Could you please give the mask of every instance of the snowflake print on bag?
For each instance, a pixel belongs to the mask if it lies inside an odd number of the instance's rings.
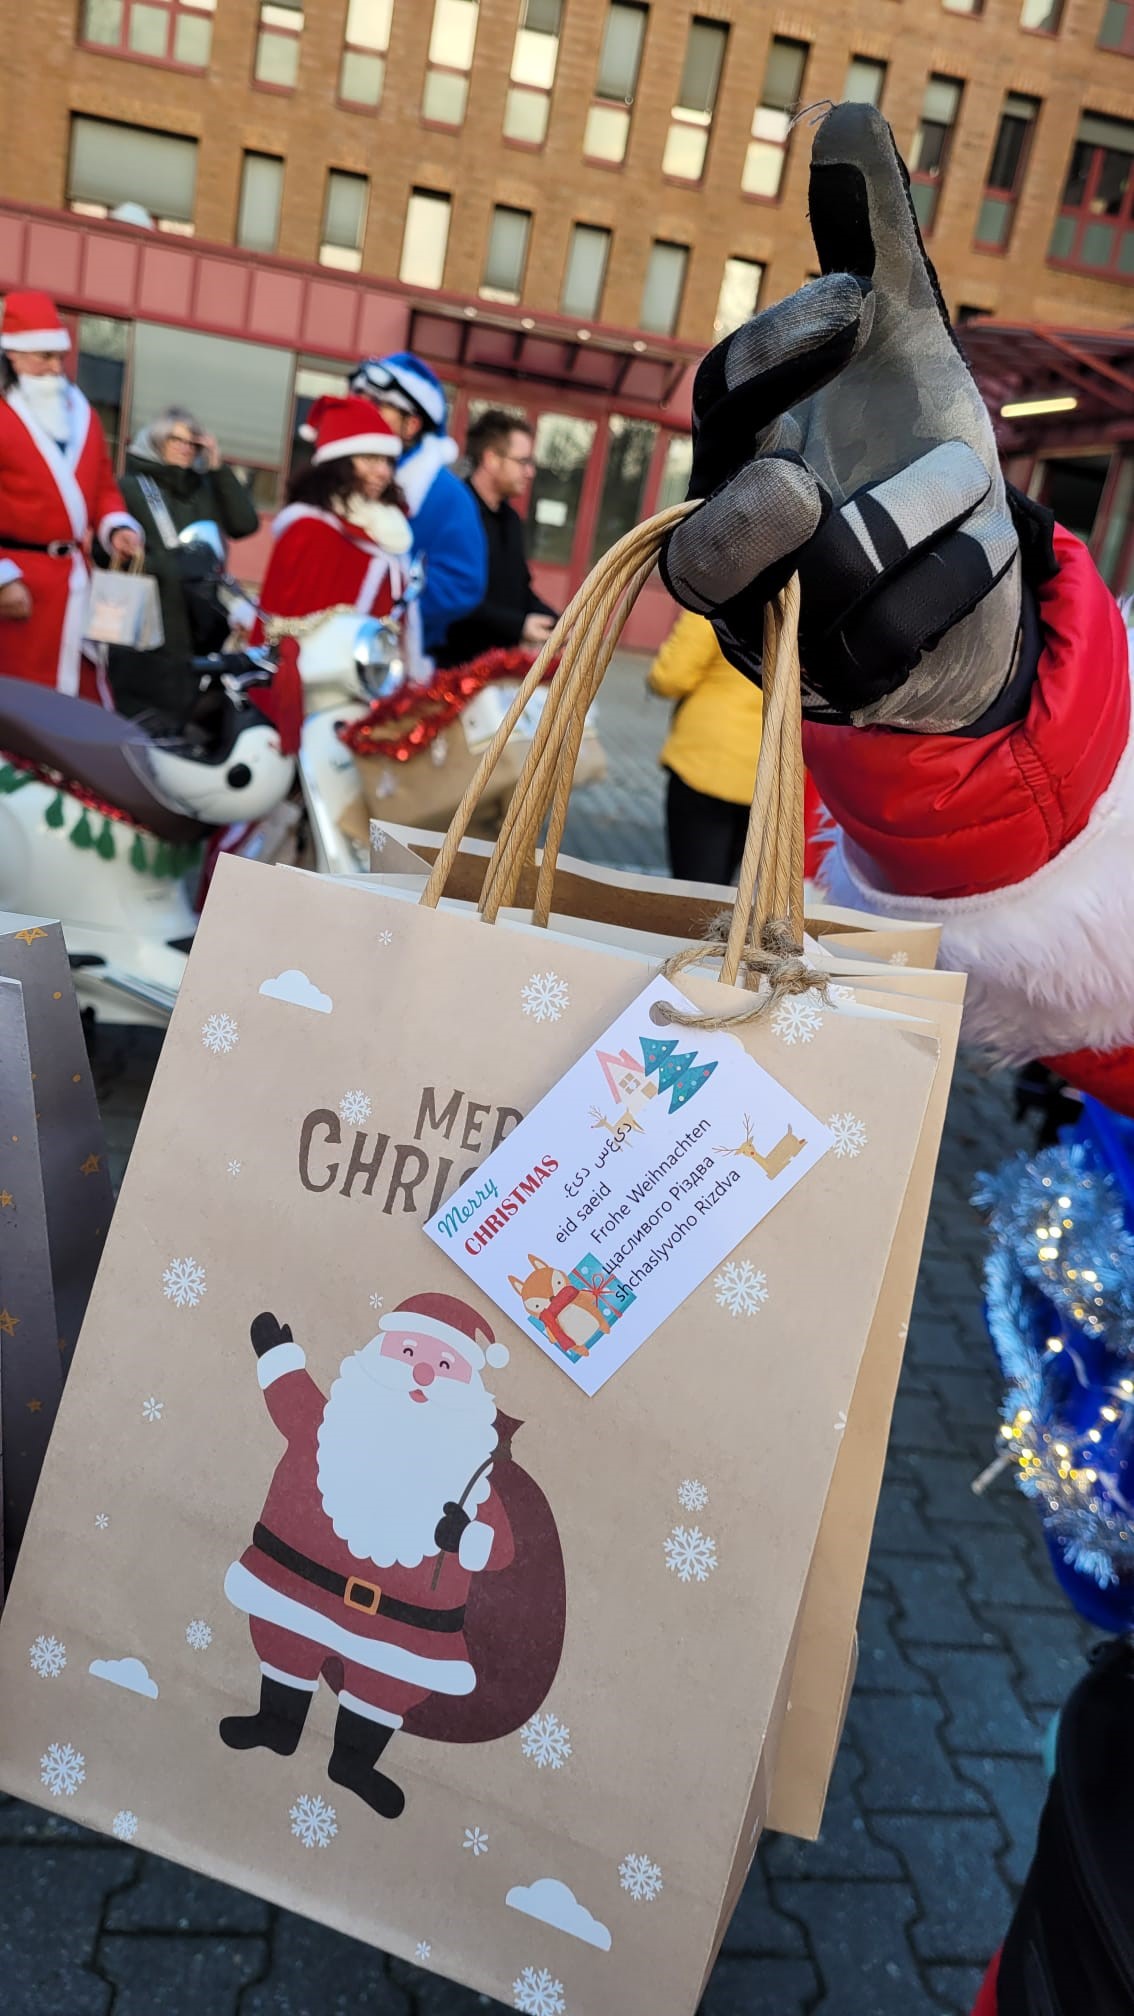
[[[369,1301],[370,1307],[374,1310],[382,1310],[384,1299],[381,1294],[375,1292],[370,1295]]]
[[[371,1101],[364,1091],[357,1089],[346,1092],[339,1103],[339,1113],[344,1122],[351,1125],[362,1126],[370,1116],[372,1111]]]
[[[664,1543],[667,1566],[684,1583],[694,1580],[704,1583],[718,1565],[715,1541],[695,1526],[688,1528],[678,1525]]]
[[[210,1626],[203,1620],[194,1620],[187,1625],[185,1634],[187,1643],[193,1650],[198,1651],[206,1650],[211,1646],[213,1639],[213,1634]]]
[[[116,1814],[112,1821],[112,1833],[118,1841],[128,1842],[134,1839],[138,1830],[138,1820],[136,1815],[128,1809],[123,1809]]]
[[[390,946],[393,942],[393,933],[389,929],[381,931],[378,935],[378,943],[382,946]]]
[[[552,1712],[534,1716],[521,1731],[523,1754],[533,1760],[539,1769],[549,1766],[554,1770],[560,1769],[572,1753],[568,1729]]]
[[[217,1012],[209,1015],[202,1027],[202,1041],[206,1049],[213,1055],[229,1055],[239,1041],[238,1024],[228,1013]]]
[[[562,1983],[554,1978],[547,1969],[527,1966],[513,1985],[514,2008],[528,2016],[564,2016],[565,2008]]]
[[[426,1941],[418,1941],[415,1951],[415,1957],[417,1961],[422,1962],[428,1961],[431,1957],[432,1947],[430,1942]]]
[[[325,1848],[338,1833],[336,1810],[317,1795],[301,1795],[290,1809],[291,1833],[307,1848]]]
[[[109,1516],[105,1513],[99,1513],[95,1515],[94,1522],[96,1530],[107,1530],[109,1526]]]
[[[478,1827],[465,1829],[463,1847],[472,1852],[475,1858],[488,1852],[489,1844],[488,1835]]]
[[[54,1678],[61,1674],[67,1664],[66,1649],[62,1642],[52,1636],[39,1635],[30,1648],[29,1657],[33,1671],[41,1678]]]
[[[789,996],[779,1002],[771,1015],[771,1028],[789,1046],[809,1043],[824,1023],[820,1002],[812,993]]]
[[[152,1396],[144,1401],[142,1407],[143,1418],[148,1422],[160,1422],[162,1418],[164,1409],[164,1402]]]
[[[569,1005],[569,985],[551,970],[543,973],[533,973],[521,990],[522,1012],[537,1022],[557,1022]]]
[[[41,1781],[53,1797],[72,1797],[86,1778],[85,1757],[69,1744],[51,1743],[41,1759]]]
[[[235,1177],[240,1175],[242,1168],[241,1160],[228,1160],[227,1167],[227,1172],[230,1177]]]
[[[171,1261],[163,1273],[163,1288],[165,1296],[179,1308],[194,1308],[198,1306],[206,1291],[205,1269],[191,1257]]]
[[[909,962],[909,952],[899,950],[894,952],[889,955],[889,963],[899,966],[908,966]]]
[[[728,1262],[715,1278],[716,1302],[733,1317],[753,1315],[769,1299],[765,1272],[754,1268],[749,1261]]]
[[[680,1505],[687,1511],[701,1511],[707,1506],[709,1494],[705,1486],[698,1481],[689,1479],[682,1482],[677,1493]]]
[[[867,1144],[868,1137],[863,1123],[850,1111],[830,1115],[827,1124],[834,1138],[833,1149],[837,1159],[857,1158]]]
[[[620,1865],[619,1871],[621,1886],[635,1901],[654,1902],[664,1886],[660,1867],[644,1854],[628,1854]]]

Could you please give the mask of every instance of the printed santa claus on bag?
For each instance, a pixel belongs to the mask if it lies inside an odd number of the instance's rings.
[[[120,558],[142,550],[142,529],[126,511],[114,475],[102,427],[84,395],[64,374],[62,363],[71,341],[49,296],[35,291],[14,291],[6,298],[0,344],[5,382],[0,393],[0,672],[91,699],[99,698],[93,665],[83,658],[82,643],[88,596],[90,550],[93,537]]]
[[[377,1337],[344,1360],[328,1398],[321,1392],[289,1327],[264,1313],[250,1326],[260,1384],[271,1419],[286,1441],[248,1549],[228,1571],[224,1593],[248,1618],[262,1678],[258,1713],[221,1722],[221,1739],[233,1750],[265,1748],[288,1757],[299,1745],[310,1702],[324,1680],[340,1703],[328,1775],[386,1818],[397,1818],[406,1804],[400,1786],[374,1768],[397,1730],[454,1741],[487,1740],[516,1728],[540,1706],[559,1664],[565,1615],[562,1555],[546,1499],[511,1457],[511,1438],[520,1425],[499,1414],[481,1375],[506,1364],[509,1354],[474,1308],[450,1295],[424,1292],[381,1319]],[[481,1584],[498,1584],[478,1617]]]

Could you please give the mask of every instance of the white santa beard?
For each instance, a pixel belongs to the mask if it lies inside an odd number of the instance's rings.
[[[328,1399],[318,1435],[318,1485],[323,1505],[336,1533],[355,1556],[381,1567],[414,1567],[438,1551],[433,1537],[447,1501],[458,1501],[474,1473],[496,1447],[495,1403],[478,1377],[471,1387],[440,1378],[428,1389],[426,1403],[413,1401],[410,1366],[379,1357],[375,1344],[345,1360]],[[472,1488],[464,1505],[471,1517],[491,1490],[488,1472]]]
[[[36,420],[54,441],[66,443],[70,436],[71,426],[68,382],[64,377],[54,374],[33,376],[27,373],[19,375],[19,389]]]

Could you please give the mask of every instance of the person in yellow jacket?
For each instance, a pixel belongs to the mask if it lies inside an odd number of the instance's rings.
[[[653,661],[648,677],[649,691],[677,703],[659,763],[668,771],[667,832],[671,874],[678,879],[728,884],[735,883],[743,850],[761,737],[762,699],[761,690],[735,669],[721,653],[708,620],[687,611],[681,615]]]

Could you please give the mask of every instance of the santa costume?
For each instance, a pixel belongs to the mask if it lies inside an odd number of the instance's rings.
[[[27,620],[0,620],[0,672],[94,700],[100,697],[93,664],[83,658],[83,632],[89,592],[89,556],[93,535],[105,547],[116,530],[142,531],[123,505],[100,422],[77,385],[59,379],[59,440],[44,426],[18,379],[0,397],[0,588],[22,579],[32,600]],[[26,352],[68,352],[71,339],[49,297],[37,291],[13,291],[6,298],[0,347],[9,362]]]
[[[287,1441],[246,1552],[227,1572],[225,1594],[248,1618],[262,1673],[259,1712],[222,1723],[221,1738],[233,1749],[264,1747],[289,1755],[298,1743],[310,1700],[324,1679],[337,1695],[340,1707],[330,1777],[354,1790],[384,1817],[397,1817],[405,1803],[399,1787],[373,1770],[378,1757],[409,1713],[434,1695],[458,1698],[472,1694],[479,1683],[463,1631],[473,1577],[510,1568],[514,1558],[513,1528],[492,1480],[499,1439],[495,1403],[482,1385],[483,1369],[506,1365],[508,1354],[478,1313],[456,1297],[425,1292],[381,1318],[378,1337],[345,1360],[328,1398],[319,1390],[289,1329],[264,1315],[251,1326],[260,1384],[271,1419]]]
[[[305,431],[314,439],[312,465],[342,464],[344,495],[330,510],[299,501],[287,504],[272,523],[273,548],[259,596],[264,623],[253,632],[254,641],[322,613],[354,610],[361,616],[385,617],[403,593],[412,536],[406,514],[393,502],[371,502],[352,492],[349,459],[355,455],[383,456],[394,462],[401,453],[401,441],[389,432],[369,401],[354,396],[321,398],[312,408]]]

